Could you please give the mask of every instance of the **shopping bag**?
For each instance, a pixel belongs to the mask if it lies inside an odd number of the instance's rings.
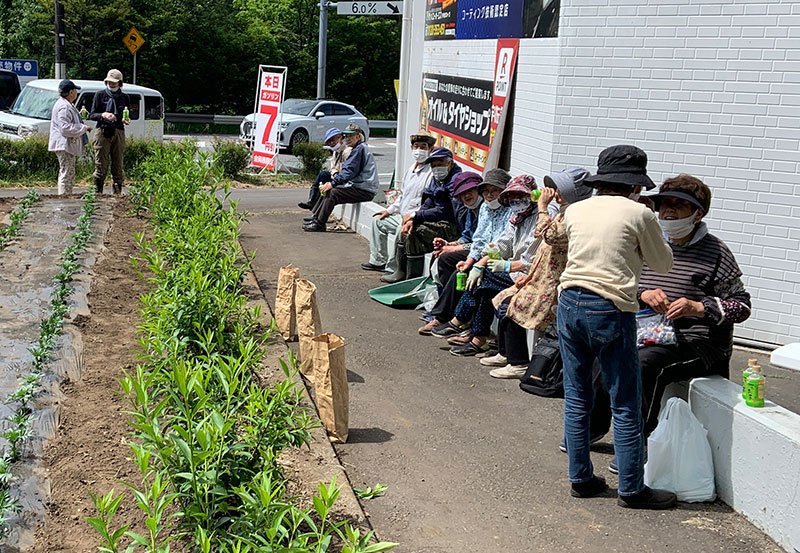
[[[324,334],[313,338],[313,358],[316,401],[320,417],[328,434],[330,441],[334,443],[344,443],[348,436],[349,398],[344,349],[344,340],[339,336],[332,334]]]
[[[668,400],[666,406],[659,415],[659,424],[648,439],[648,460],[645,466],[644,475],[645,484],[652,488],[663,489],[675,493],[679,501],[692,502],[714,501],[715,497],[714,467],[711,448],[707,438],[707,432],[691,411],[687,402],[680,398],[674,397]]]
[[[650,308],[647,308],[636,313],[637,333],[637,347],[642,347],[652,345],[673,345],[677,344],[677,339],[672,322],[663,314],[658,313]]]
[[[289,266],[280,268],[277,286],[277,291],[275,303],[275,322],[283,337],[287,341],[292,339],[297,333],[295,311],[295,295],[296,281],[299,277],[299,269]]]
[[[300,369],[301,374],[313,382],[313,348],[312,339],[323,331],[316,299],[316,286],[308,280],[302,279],[296,279],[295,303],[298,339],[301,364]]]

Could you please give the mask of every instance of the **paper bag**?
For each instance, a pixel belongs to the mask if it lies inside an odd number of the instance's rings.
[[[308,280],[302,279],[296,279],[295,301],[297,328],[301,365],[299,370],[303,376],[312,381],[314,377],[313,360],[313,348],[312,339],[323,331],[316,300],[316,286]]]
[[[313,338],[314,374],[316,401],[320,417],[325,427],[331,442],[336,443],[344,443],[348,438],[349,396],[345,361],[344,340],[335,334],[323,334]]]
[[[295,293],[296,281],[299,277],[299,269],[289,266],[280,268],[277,286],[277,292],[275,304],[275,318],[276,324],[285,340],[289,340],[297,334],[295,311]]]

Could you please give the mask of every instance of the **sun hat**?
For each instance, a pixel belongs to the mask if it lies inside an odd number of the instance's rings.
[[[110,82],[121,83],[123,80],[123,76],[120,70],[114,69],[109,70],[104,82]]]
[[[505,170],[499,168],[495,168],[487,171],[484,176],[481,191],[481,193],[486,186],[491,186],[499,188],[504,191],[511,179],[511,175]]]
[[[416,142],[426,142],[431,148],[436,144],[436,139],[425,130],[421,130],[416,133],[410,135],[410,144],[412,145]]]
[[[59,82],[58,89],[59,92],[62,96],[72,90],[81,90],[81,87],[77,86],[74,82],[68,79],[65,79]]]
[[[571,204],[587,198],[591,196],[593,191],[591,187],[584,184],[585,179],[591,174],[584,168],[569,168],[559,172],[550,174],[544,177],[544,183],[546,187],[554,188],[558,190],[566,203]]]
[[[598,167],[597,174],[586,178],[583,183],[595,187],[602,184],[607,185],[641,186],[648,190],[655,188],[655,184],[647,175],[647,156],[645,152],[637,147],[629,145],[616,145],[605,149],[598,155]]]
[[[359,133],[363,136],[364,136],[364,132],[361,128],[361,127],[353,123],[349,123],[345,128],[343,132],[342,130],[342,134],[350,134]]]
[[[529,195],[531,191],[537,189],[535,178],[529,175],[521,175],[511,179],[503,191],[498,198],[499,202],[504,206],[508,206],[508,195],[513,192],[521,192]]]
[[[453,189],[452,196],[456,197],[465,192],[480,187],[484,181],[479,174],[472,172],[461,172],[453,178]]]
[[[325,136],[324,143],[327,144],[330,139],[334,138],[334,137],[342,134],[341,130],[337,128],[330,128],[332,129],[328,129]]]
[[[651,195],[643,195],[642,197],[653,201],[657,212],[659,210],[661,201],[665,197],[674,197],[688,202],[699,209],[704,213],[707,211],[700,200],[693,194],[689,191],[667,190],[669,191],[661,192]]]
[[[439,159],[446,158],[452,159],[453,155],[452,151],[447,148],[443,147],[437,147],[432,150],[429,156],[423,163],[427,164],[435,159]]]

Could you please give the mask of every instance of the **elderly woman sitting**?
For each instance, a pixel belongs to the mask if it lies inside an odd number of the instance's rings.
[[[658,313],[664,314],[674,327],[677,343],[672,345],[646,345],[638,350],[643,383],[642,404],[645,437],[656,428],[663,393],[669,383],[718,374],[728,379],[729,364],[732,353],[734,324],[745,321],[751,314],[751,299],[741,279],[742,273],[733,255],[723,241],[711,234],[702,219],[710,210],[711,190],[700,180],[690,175],[682,174],[664,181],[658,194],[646,198],[654,201],[660,224],[672,250],[674,261],[673,268],[666,274],[657,274],[645,265],[641,277],[638,294],[641,309],[649,307]],[[595,386],[597,395],[592,416],[592,434],[598,434],[609,427],[610,417],[606,392],[599,386]],[[616,468],[612,460],[611,472]]]

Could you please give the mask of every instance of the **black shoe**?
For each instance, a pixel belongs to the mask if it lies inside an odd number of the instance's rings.
[[[104,179],[102,179],[94,178],[94,183],[95,189],[97,194],[102,194],[104,186]]]
[[[326,225],[315,221],[313,221],[303,226],[303,230],[307,232],[326,232]]]
[[[121,195],[123,187],[122,184],[114,183],[113,184],[113,194],[116,195]]]
[[[308,202],[301,202],[297,204],[300,208],[308,210],[312,210],[314,206],[315,205]]]
[[[466,344],[459,346],[454,346],[449,350],[451,355],[465,357],[474,356],[479,354],[488,351],[488,345],[479,346],[471,341]]]
[[[652,489],[645,486],[644,490],[631,496],[619,496],[617,502],[619,506],[627,508],[637,509],[663,510],[673,508],[677,503],[677,499],[675,494],[664,490]]]
[[[364,263],[360,266],[363,270],[372,271],[383,272],[385,269],[385,265],[378,265],[374,264],[367,262],[369,263]]]
[[[316,219],[312,216],[308,216],[303,218],[304,223],[308,223],[313,221]]]
[[[571,496],[579,498],[587,498],[596,496],[601,494],[608,490],[608,486],[605,480],[602,477],[594,476],[590,480],[580,483],[572,483],[570,492]]]

